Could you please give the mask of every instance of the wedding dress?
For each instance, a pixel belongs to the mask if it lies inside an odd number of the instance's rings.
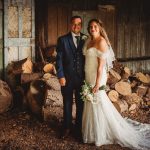
[[[86,100],[84,103],[82,126],[83,139],[84,143],[95,143],[96,146],[99,146],[109,144],[119,144],[124,147],[128,147],[132,149],[146,150],[150,149],[150,124],[144,124],[128,119],[123,118],[111,102],[106,93],[105,90],[99,90],[98,92],[94,94],[94,98],[96,102],[97,103],[91,103],[90,101]],[[96,81],[97,70],[98,64],[97,57],[104,59],[108,58],[107,52],[103,53],[97,50],[97,49],[93,47],[88,49],[84,48],[83,51],[84,56],[85,54],[85,78],[86,82],[94,86]],[[100,85],[106,85],[107,77],[107,64],[105,64],[103,68],[102,77],[100,83]]]

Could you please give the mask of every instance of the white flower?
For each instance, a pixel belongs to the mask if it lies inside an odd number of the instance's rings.
[[[81,39],[84,40],[86,40],[88,37],[89,36],[83,35]]]
[[[97,97],[95,100],[94,95],[94,93],[92,93],[92,86],[84,81],[84,85],[82,86],[81,97],[83,101],[89,101],[93,104],[96,104],[100,101],[97,101]],[[104,90],[107,88],[105,87],[107,86],[103,85],[98,89],[100,90]]]
[[[93,100],[93,95],[91,94],[87,94],[86,97],[87,100],[92,102]]]
[[[85,89],[83,92],[83,96],[86,96],[88,93],[88,89]]]

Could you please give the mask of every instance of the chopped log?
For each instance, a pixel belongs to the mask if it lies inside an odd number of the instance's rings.
[[[33,71],[33,63],[32,62],[28,57],[26,61],[22,66],[23,73],[32,73]]]
[[[150,87],[149,87],[146,94],[146,96],[150,101]]]
[[[9,110],[12,105],[13,101],[13,98],[12,93],[7,83],[1,80],[0,81],[0,114],[5,112]]]
[[[48,95],[46,101],[46,105],[55,106],[62,106],[63,104],[63,100],[61,92],[61,87],[57,77],[52,75],[51,76],[48,80],[45,80],[48,86],[52,88],[49,90],[48,91]]]
[[[150,75],[146,74],[145,76],[146,76],[150,84]]]
[[[136,109],[137,108],[137,104],[133,104],[129,107],[129,111],[132,111]]]
[[[111,90],[110,92],[109,90],[108,96],[112,102],[117,102],[119,97],[119,95],[117,91],[113,90]]]
[[[61,89],[61,87],[57,77],[55,76],[50,76],[52,77],[48,79],[50,80],[46,80],[46,82],[53,90],[60,91]]]
[[[17,61],[12,61],[9,65],[8,63],[7,70],[8,75],[9,74],[13,73],[13,74],[17,73],[15,74],[22,73],[23,69],[22,71],[22,66],[27,60],[27,58]]]
[[[62,96],[61,91],[50,89],[52,90],[48,90],[48,95],[46,101],[46,105],[55,106],[63,106],[63,100]]]
[[[129,83],[127,82],[119,81],[121,82],[116,83],[115,86],[115,90],[119,93],[124,96],[126,95],[130,95],[131,93],[131,87]]]
[[[41,62],[34,62],[33,65],[33,72],[43,72],[43,68],[45,64]]]
[[[128,105],[126,101],[124,100],[118,100],[117,103],[119,106],[120,107],[120,111],[121,113],[128,110]]]
[[[142,86],[138,86],[136,92],[138,96],[143,97],[146,93],[148,89],[148,87],[144,86],[140,85]]]
[[[13,61],[9,64],[8,65],[6,69],[7,75],[7,82],[11,88],[12,89],[14,90],[16,87],[16,86],[20,85],[20,77],[21,73],[26,72],[28,73],[31,72],[32,65],[32,62],[27,58],[24,59],[19,61],[13,62]],[[30,63],[31,65],[29,65]]]
[[[121,74],[123,66],[123,65],[116,60],[115,62],[114,60],[113,66],[113,70],[117,72],[119,74]]]
[[[146,83],[146,84],[150,83],[150,81],[148,77],[143,74],[144,73],[138,72],[140,73],[136,73],[136,75],[137,79],[141,81],[142,83]]]
[[[33,115],[36,115],[34,116],[38,117],[38,119],[43,119],[43,106],[45,106],[47,95],[48,87],[45,81],[41,80],[35,80],[31,82],[29,91],[27,93],[27,104],[29,108]]]
[[[124,67],[124,70],[123,68],[121,75],[123,80],[124,79],[128,79],[131,74],[131,72],[129,68],[128,67]]]
[[[121,78],[121,77],[117,72],[112,69],[110,69],[108,78],[107,82],[109,85],[114,84],[120,80]]]
[[[134,80],[130,83],[131,87],[131,88],[135,88],[138,83],[136,80]]]
[[[133,104],[137,104],[139,106],[142,100],[143,99],[136,94],[137,93],[133,93],[130,95],[124,96],[124,98],[129,105],[131,106]]]
[[[46,64],[43,69],[45,73],[52,73],[54,69],[54,65],[50,63],[48,64]]]
[[[44,81],[45,80],[49,80],[52,76],[53,75],[49,73],[45,73],[43,76]]]
[[[21,76],[21,84],[27,83],[32,81],[35,80],[39,79],[44,75],[41,73],[22,73]]]

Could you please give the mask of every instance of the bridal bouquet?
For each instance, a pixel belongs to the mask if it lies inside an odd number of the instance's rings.
[[[94,98],[94,93],[92,93],[92,91],[93,87],[89,84],[84,81],[84,85],[82,86],[81,97],[83,101],[87,101],[85,100],[92,102],[94,104],[96,104],[97,103]],[[107,88],[105,87],[107,86],[103,85],[98,89],[100,90],[104,90]]]

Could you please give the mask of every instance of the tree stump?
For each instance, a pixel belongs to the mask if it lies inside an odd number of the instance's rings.
[[[13,98],[11,91],[9,87],[6,82],[5,82],[1,80],[0,81],[0,113],[3,113],[9,110],[10,106],[12,106]]]
[[[27,83],[30,82],[34,80],[36,80],[42,77],[43,74],[41,73],[22,73],[21,76],[21,84]]]
[[[148,87],[144,86],[140,85],[142,86],[138,86],[136,92],[138,96],[143,97],[146,93],[148,89]]]
[[[123,71],[122,69],[122,74],[121,75],[122,79],[128,79],[131,74],[131,72],[129,68],[128,67],[124,67]]]
[[[124,100],[118,100],[117,103],[119,106],[120,107],[120,111],[121,113],[128,110],[128,105],[126,101]]]
[[[119,97],[119,95],[117,91],[113,90],[111,90],[110,92],[109,90],[108,96],[112,102],[117,102]]]
[[[110,69],[108,78],[107,82],[109,85],[117,83],[121,78],[121,77],[117,72],[112,69]]]
[[[137,108],[137,104],[133,104],[129,107],[129,111],[133,111]]]
[[[150,83],[150,79],[142,73],[140,72],[138,73],[136,73],[136,75],[137,79],[143,83],[147,83],[146,84]]]
[[[130,95],[132,93],[130,84],[127,82],[119,81],[121,82],[116,83],[115,86],[115,90],[119,93],[124,96],[126,95]]]
[[[45,81],[41,80],[35,80],[31,82],[30,87],[27,93],[27,105],[30,110],[32,113],[34,115],[40,119],[43,119],[43,108],[45,105],[48,92],[48,86]]]
[[[146,96],[150,101],[150,87],[149,87],[146,94]]]

